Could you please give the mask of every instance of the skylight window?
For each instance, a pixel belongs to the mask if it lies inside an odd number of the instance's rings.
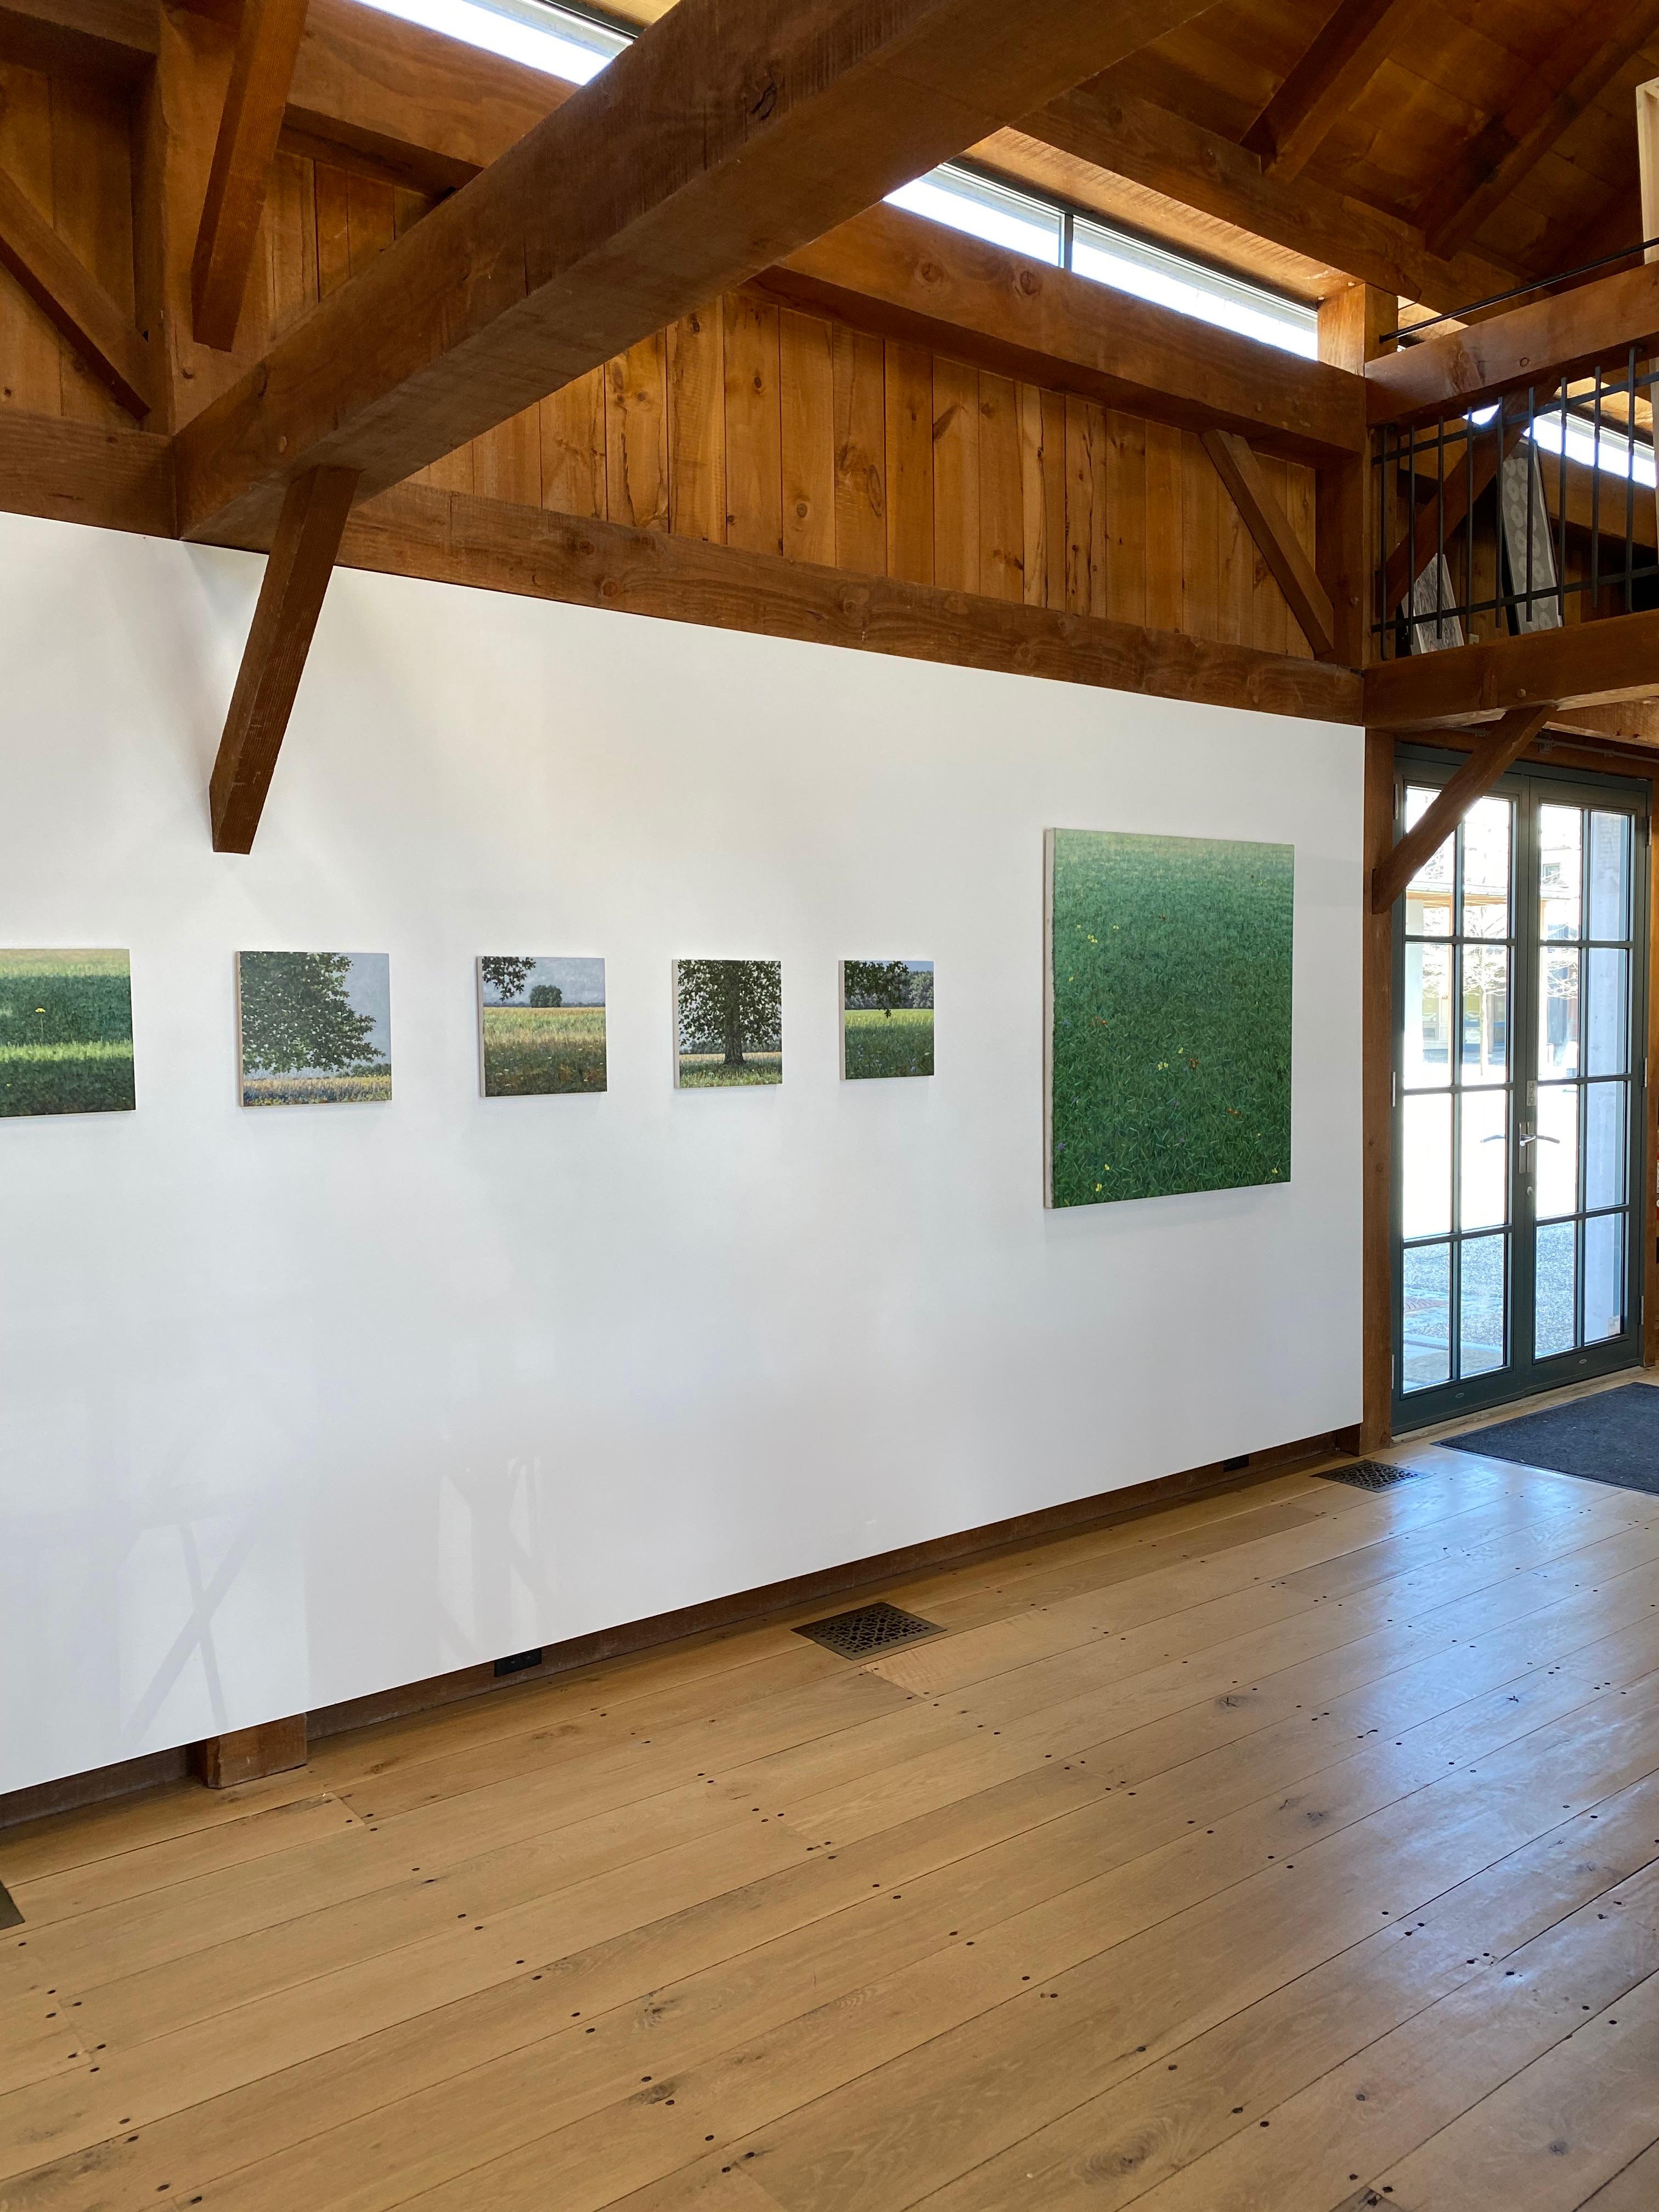
[[[1061,264],[1063,228],[1060,210],[1036,198],[948,164],[886,196],[889,204],[1054,265]]]
[[[1317,357],[1317,310],[1175,254],[1150,243],[1078,217],[1074,223],[1071,266],[1074,272],[1255,339],[1310,359]]]
[[[630,42],[628,35],[577,12],[532,0],[363,0],[363,3],[419,26],[578,85],[586,84]]]

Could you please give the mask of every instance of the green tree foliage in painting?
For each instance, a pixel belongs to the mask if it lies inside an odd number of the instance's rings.
[[[349,957],[338,954],[246,953],[241,956],[241,1036],[244,1067],[282,1074],[318,1069],[343,1073],[379,1064],[373,1045],[374,1018],[352,1008],[345,986],[351,969]]]
[[[847,961],[844,964],[844,993],[847,1006],[864,1009],[878,1009],[889,1018],[895,1008],[912,1004],[911,988],[915,980],[904,961],[875,962]]]
[[[491,956],[482,958],[480,964],[483,979],[486,986],[495,990],[501,1004],[508,1004],[517,1000],[536,963],[533,957],[513,956]],[[532,995],[531,1004],[561,1003],[560,1000],[543,1001]]]
[[[545,1010],[561,1008],[563,1004],[563,993],[559,986],[549,984],[538,984],[530,991],[529,1004],[532,1008]]]
[[[687,1052],[720,1054],[726,1069],[742,1068],[746,1051],[775,1053],[781,1048],[781,964],[774,961],[691,961],[678,963],[679,1015],[682,1049]]]

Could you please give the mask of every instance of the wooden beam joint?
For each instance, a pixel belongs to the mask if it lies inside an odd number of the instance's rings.
[[[1270,571],[1279,586],[1316,659],[1330,659],[1334,653],[1336,627],[1332,602],[1247,441],[1233,433],[1212,428],[1202,433],[1204,445]]]
[[[1419,821],[1372,871],[1370,902],[1373,915],[1388,915],[1416,873],[1455,830],[1472,806],[1493,787],[1549,721],[1556,709],[1553,703],[1514,709],[1482,732],[1467,762],[1456,771]]]
[[[318,466],[295,479],[286,494],[212,775],[210,803],[214,850],[242,854],[250,852],[359,480],[357,471]]]
[[[152,404],[152,368],[146,340],[64,240],[7,172],[0,168],[0,261],[73,348],[88,369],[136,419],[148,415]]]

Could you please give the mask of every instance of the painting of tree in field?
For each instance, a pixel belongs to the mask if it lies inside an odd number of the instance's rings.
[[[933,963],[930,961],[848,961],[842,963],[842,988],[844,1077],[850,1080],[933,1075]]]
[[[753,960],[677,961],[674,972],[677,1028],[676,1081],[679,1088],[778,1085],[782,1081],[781,963]]]
[[[52,1115],[132,1110],[136,1104],[129,955],[125,950],[0,950],[0,1116]]]
[[[606,1090],[605,989],[604,960],[543,956],[483,956],[478,962],[483,1086],[485,1097],[599,1091]]]
[[[382,954],[310,953],[253,951],[237,956],[242,1103],[249,1107],[386,1101],[392,1097],[388,956]]]
[[[1286,1182],[1290,1176],[1294,850],[1286,845],[1057,830],[1048,834],[1048,1203],[1058,1207]]]

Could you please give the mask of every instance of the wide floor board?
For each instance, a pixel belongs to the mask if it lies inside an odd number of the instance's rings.
[[[995,2212],[1019,2204],[1052,2212],[1338,2212],[1377,2202],[1411,2212],[1625,2212],[1659,2193],[1659,1499],[1432,1449],[1416,1479],[1373,1494],[1302,1472],[1133,1522],[1029,1546],[883,1590],[945,1632],[860,1665],[798,1637],[793,1615],[318,1742],[306,1771],[219,1795],[185,1786],[0,1834],[0,1873],[25,1919],[0,1940],[0,2202],[8,2212],[120,2212],[161,2198],[237,2212]]]

